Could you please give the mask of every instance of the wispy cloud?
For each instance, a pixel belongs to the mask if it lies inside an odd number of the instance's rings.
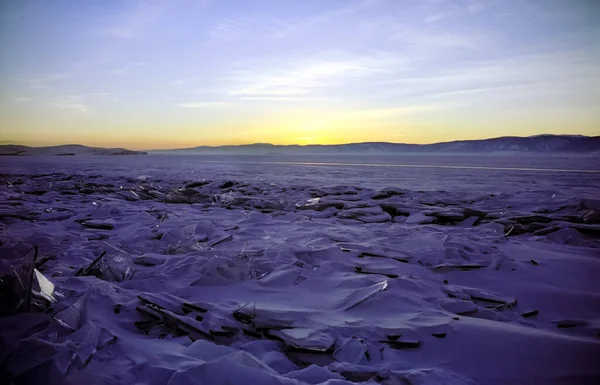
[[[476,13],[485,11],[489,9],[502,2],[505,2],[505,0],[471,0],[466,6],[468,11],[472,13]]]
[[[301,81],[303,80],[292,77],[284,77],[286,76],[272,77],[267,76],[247,82],[246,85],[241,88],[234,88],[228,92],[229,95],[238,96],[242,98],[255,97],[282,97],[308,94],[310,88],[314,87],[317,84],[315,82]],[[243,79],[241,82],[244,83]]]
[[[462,34],[445,32],[441,33],[432,33],[424,31],[419,32],[414,30],[408,31],[405,30],[391,37],[391,41],[402,41],[411,46],[419,49],[423,51],[433,50],[443,48],[465,48],[472,49],[479,48],[485,38],[481,36],[469,36]]]
[[[13,97],[13,102],[16,104],[20,104],[27,103],[33,100],[33,98],[32,97],[22,96],[17,96]]]
[[[281,96],[273,95],[267,96],[246,96],[237,98],[238,100],[247,101],[266,101],[291,102],[296,101],[307,100],[307,97],[303,96],[289,95],[279,95]],[[310,100],[314,100],[314,98],[310,98]]]
[[[450,19],[459,17],[466,14],[474,14],[486,11],[504,0],[468,0],[464,2],[437,1],[424,3],[429,11],[424,19],[425,23],[434,23]]]
[[[146,62],[129,62],[131,63],[126,63],[119,66],[119,67],[108,70],[108,73],[112,75],[122,75],[130,73],[138,68],[147,66],[149,64]]]
[[[34,90],[50,89],[54,86],[57,81],[71,77],[69,73],[56,73],[54,74],[49,74],[45,75],[35,76],[25,81],[29,89]]]
[[[228,17],[222,20],[210,31],[209,35],[211,39],[223,42],[229,42],[238,40],[261,39],[274,38],[283,37],[289,27],[289,23],[275,18],[262,15],[256,15],[252,16],[242,16],[235,18]]]
[[[225,41],[229,42],[239,40],[258,40],[287,38],[294,35],[301,35],[311,30],[351,15],[356,15],[362,10],[379,2],[376,0],[348,0],[341,6],[327,9],[322,9],[310,15],[281,18],[276,15],[258,13],[247,15],[229,16],[219,21],[209,34],[211,39],[221,42]],[[323,6],[328,5],[324,1]]]
[[[90,113],[90,107],[86,104],[76,98],[67,98],[58,100],[50,104],[55,108],[75,112],[86,115]]]
[[[97,99],[110,97],[111,95],[110,93],[102,92],[90,92],[82,95],[82,96],[86,98],[90,98]]]
[[[351,121],[362,120],[372,121],[381,120],[387,120],[405,116],[415,115],[433,111],[443,108],[441,105],[411,105],[407,106],[385,108],[363,109],[348,111],[345,112],[337,118],[345,120],[353,120]]]
[[[361,79],[375,77],[403,65],[404,59],[395,55],[376,53],[357,55],[345,53],[332,55],[326,54],[309,59],[291,58],[276,65],[270,65],[268,60],[252,63],[253,70],[247,70],[237,71],[225,79],[228,85],[227,94],[238,98],[292,97],[311,94],[317,89],[344,85],[348,86]]]
[[[433,23],[447,18],[452,16],[455,12],[447,11],[442,11],[434,13],[427,15],[423,20],[427,23]]]
[[[501,86],[478,88],[474,88],[460,89],[449,91],[439,92],[428,94],[427,97],[436,98],[452,97],[464,95],[480,94],[485,93],[496,93],[509,91],[511,92],[515,90],[528,88],[530,86],[525,84],[515,85]]]
[[[513,92],[533,94],[549,93],[558,88],[564,91],[570,86],[576,90],[576,83],[599,84],[600,74],[593,65],[594,57],[585,52],[572,51],[564,54],[552,53],[545,54],[536,53],[517,55],[508,55],[501,59],[466,62],[459,66],[438,67],[431,69],[428,76],[421,71],[383,79],[377,83],[380,91],[377,96],[383,99],[400,98],[425,98],[463,97],[475,94],[482,96],[487,100],[496,95]]]
[[[116,18],[108,22],[107,26],[99,28],[96,32],[101,35],[109,36],[114,38],[125,39],[133,38],[139,35],[147,29],[151,23],[159,17],[167,4],[164,0],[149,0],[147,1],[138,1],[130,4],[135,4],[132,8],[118,13]]]
[[[176,87],[189,84],[194,83],[206,77],[198,75],[197,75],[196,76],[192,76],[184,78],[176,79],[169,82],[169,85],[172,86]]]
[[[215,108],[219,108],[228,107],[232,105],[232,103],[224,102],[187,102],[189,103],[184,103],[178,104],[178,107],[187,108],[206,109]]]

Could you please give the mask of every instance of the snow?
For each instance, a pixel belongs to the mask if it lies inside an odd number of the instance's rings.
[[[595,383],[600,375],[600,275],[599,162],[595,158],[429,157],[343,158],[328,166],[332,158],[147,156],[141,157],[7,157],[0,159],[0,253],[38,248],[32,311],[0,317],[0,377],[16,383],[213,384],[420,384]],[[371,166],[347,165],[371,162]]]

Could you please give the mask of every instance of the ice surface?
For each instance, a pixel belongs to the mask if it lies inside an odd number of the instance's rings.
[[[595,383],[600,375],[600,285],[600,224],[599,220],[600,162],[594,158],[430,157],[360,158],[323,165],[328,159],[310,159],[312,163],[277,157],[149,157],[97,157],[0,158],[0,246],[4,276],[21,295],[8,299],[12,315],[0,318],[0,378],[16,383],[213,384],[428,384]],[[10,273],[18,261],[27,261],[28,276]],[[460,164],[484,166],[488,169],[460,168]],[[19,277],[28,277],[30,284],[19,285]],[[31,298],[20,292],[29,287]],[[441,163],[455,168],[432,167]],[[581,168],[588,172],[561,171]]]

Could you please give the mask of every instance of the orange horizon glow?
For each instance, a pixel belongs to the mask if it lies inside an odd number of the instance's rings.
[[[162,150],[192,148],[199,146],[209,146],[213,147],[226,146],[235,146],[256,144],[289,145],[307,146],[312,145],[340,145],[356,143],[375,142],[401,143],[408,144],[428,144],[467,140],[479,140],[505,136],[527,137],[542,134],[535,131],[523,131],[519,134],[510,133],[489,137],[478,135],[456,137],[452,136],[442,136],[435,138],[425,138],[421,140],[410,138],[406,140],[396,137],[373,137],[366,134],[350,137],[320,137],[316,136],[287,140],[280,138],[273,140],[266,138],[245,139],[225,141],[216,140],[212,141],[192,140],[179,141],[175,140],[146,141],[135,138],[119,140],[103,138],[83,137],[79,140],[75,141],[67,139],[63,140],[3,140],[0,145],[23,145],[33,147],[39,147],[56,146],[72,144],[94,147],[115,148],[123,148],[140,151],[151,150]],[[559,130],[554,132],[544,132],[545,134],[566,135],[577,135]],[[590,132],[587,136],[598,136],[600,132]]]

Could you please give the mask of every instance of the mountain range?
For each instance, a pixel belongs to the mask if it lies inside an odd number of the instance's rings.
[[[549,154],[579,154],[600,155],[600,136],[564,135],[552,135],[547,134],[527,137],[508,136],[495,138],[476,140],[465,140],[427,144],[415,144],[380,142],[372,142],[326,145],[275,145],[267,143],[259,143],[243,145],[203,146],[188,148],[161,150],[135,151],[122,148],[109,148],[91,147],[73,144],[47,147],[31,147],[19,145],[0,145],[0,156],[23,156],[42,155],[57,156],[80,155],[132,155],[165,154],[197,155],[204,154],[220,154],[243,155],[250,154],[261,155],[270,154],[274,155],[299,154],[365,154],[428,154],[432,153],[479,154],[510,154],[514,153]]]
[[[465,140],[427,144],[413,144],[382,142],[373,142],[327,145],[275,145],[267,143],[260,143],[244,145],[200,146],[190,148],[166,150],[152,150],[148,153],[179,154],[316,154],[391,154],[414,153],[577,153],[581,154],[592,153],[600,153],[600,136],[564,135],[538,135],[527,137],[518,137],[510,136],[478,140]]]
[[[146,152],[140,151],[134,151],[122,148],[111,148],[91,147],[82,145],[72,144],[43,147],[33,147],[9,144],[10,145],[0,145],[0,156],[37,156],[41,155],[50,156],[63,156],[86,155],[146,155]]]

